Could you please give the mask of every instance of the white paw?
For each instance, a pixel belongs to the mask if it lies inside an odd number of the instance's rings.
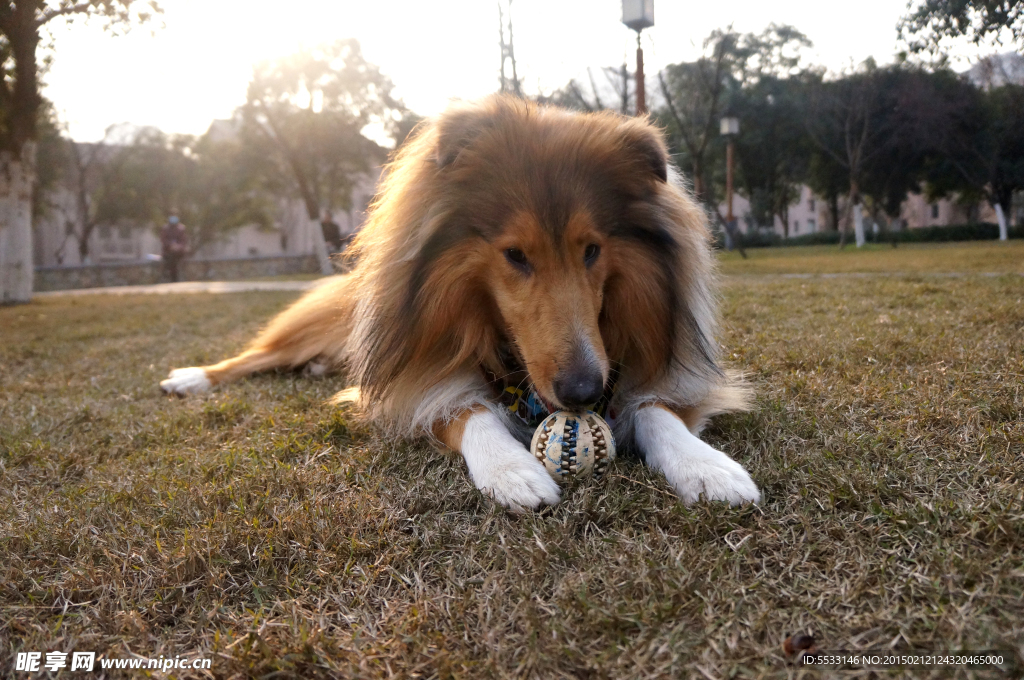
[[[706,500],[724,501],[732,505],[739,505],[748,502],[760,502],[760,492],[750,476],[740,465],[721,452],[709,447],[718,456],[713,459],[699,460],[674,457],[661,468],[669,482],[686,505],[696,503],[702,494]]]
[[[329,367],[326,363],[322,363],[315,361],[311,361],[305,365],[304,373],[305,373],[313,377],[320,377],[326,375],[328,372]]]
[[[199,367],[189,367],[172,370],[167,379],[161,381],[160,386],[165,392],[181,395],[207,392],[212,388],[212,384],[203,368]]]
[[[664,473],[667,480],[686,505],[697,502],[703,494],[705,500],[725,501],[732,505],[739,505],[746,502],[759,502],[761,497],[758,488],[744,468],[726,455],[710,446],[691,433],[682,421],[666,410],[655,406],[638,410],[636,423],[637,443],[645,454],[648,464]]]
[[[509,460],[481,465],[469,474],[477,488],[503,506],[517,512],[529,509],[536,509],[542,505],[555,505],[560,499],[560,489],[541,464],[533,458],[524,456],[523,460]],[[523,454],[529,456],[528,451],[520,445]]]
[[[560,489],[541,463],[534,458],[521,443],[515,440],[498,417],[489,411],[482,411],[471,416],[467,422],[461,445],[462,454],[466,461],[470,476],[477,488],[500,504],[515,512],[538,508],[542,505],[555,505],[560,499]]]

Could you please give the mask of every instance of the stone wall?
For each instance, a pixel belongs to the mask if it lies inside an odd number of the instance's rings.
[[[118,264],[107,264],[36,268],[34,290],[39,292],[83,288],[153,284],[167,281],[161,261]],[[188,281],[221,280],[237,280],[305,273],[319,273],[319,268],[315,255],[299,256],[280,256],[234,259],[187,260],[180,265],[181,280]]]

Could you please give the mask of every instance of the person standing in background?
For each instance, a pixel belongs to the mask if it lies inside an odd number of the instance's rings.
[[[172,213],[167,224],[161,229],[162,258],[165,270],[171,282],[179,282],[179,263],[187,256],[189,248],[189,240],[187,230],[176,215]]]
[[[328,211],[324,213],[324,218],[321,223],[325,243],[327,244],[329,254],[334,254],[338,252],[342,249],[342,238],[340,228],[338,224],[333,220],[332,212]]]

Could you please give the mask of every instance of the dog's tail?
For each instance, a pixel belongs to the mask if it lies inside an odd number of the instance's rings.
[[[754,393],[752,388],[743,373],[733,370],[725,370],[725,380],[714,387],[708,396],[697,406],[684,409],[685,413],[682,417],[691,431],[698,433],[704,428],[712,417],[727,413],[747,411],[751,409],[753,403]]]
[[[753,402],[754,392],[746,377],[742,372],[730,369],[725,371],[726,380],[717,386],[703,403],[702,407],[707,418],[726,413],[746,411],[750,410]]]

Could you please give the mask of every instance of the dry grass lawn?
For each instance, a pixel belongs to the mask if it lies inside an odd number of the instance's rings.
[[[166,398],[156,386],[170,367],[209,362],[239,349],[271,314],[293,299],[293,294],[264,294],[59,298],[0,312],[0,676],[29,677],[11,670],[16,651],[91,650],[107,656],[207,656],[216,678],[642,678],[819,677],[787,665],[780,646],[788,633],[811,632],[829,649],[1005,650],[1008,663],[1020,664],[1024,638],[1024,278],[971,276],[805,279],[734,278],[726,285],[723,342],[732,365],[748,371],[758,393],[755,412],[718,419],[706,437],[746,465],[765,494],[760,507],[681,506],[660,477],[632,460],[617,460],[606,483],[571,487],[559,507],[517,518],[498,510],[470,485],[461,460],[422,444],[388,440],[323,401],[345,385],[342,379],[271,373],[200,398]],[[1021,677],[1019,665],[1005,669],[902,669],[880,672],[885,677]],[[782,270],[848,254],[808,255],[781,250],[750,261]],[[850,671],[824,677],[875,677],[872,671]],[[955,257],[941,271],[956,271],[967,259]],[[999,258],[979,271],[1007,269]],[[920,252],[901,245],[896,257]]]

